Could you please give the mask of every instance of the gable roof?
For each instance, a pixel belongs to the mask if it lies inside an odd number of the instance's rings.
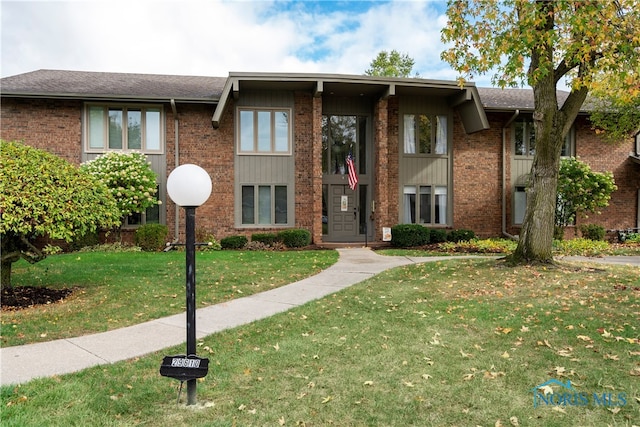
[[[219,98],[226,80],[224,77],[211,77],[168,75],[139,74],[73,71],[59,70],[40,70],[1,79],[0,89],[2,96],[23,97],[101,99],[134,100],[167,101],[172,99],[183,102],[216,103]]]

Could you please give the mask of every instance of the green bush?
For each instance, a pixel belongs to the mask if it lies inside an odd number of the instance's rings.
[[[580,230],[583,238],[591,240],[600,241],[604,239],[606,232],[605,228],[599,225],[593,224],[585,224],[580,226]]]
[[[399,224],[392,227],[392,235],[391,244],[396,247],[409,247],[422,246],[430,243],[430,230],[427,228],[419,224]]]
[[[220,243],[222,249],[240,249],[247,245],[248,241],[247,237],[243,235],[237,235],[233,236],[229,236],[221,239]]]
[[[456,230],[452,230],[448,233],[447,238],[448,241],[453,242],[469,241],[475,238],[475,234],[474,231],[466,229],[458,229]]]
[[[168,227],[161,224],[147,224],[140,227],[135,231],[134,240],[136,245],[138,246],[144,251],[152,252],[161,250],[165,248],[166,239],[168,234]]]
[[[256,234],[252,234],[251,239],[252,242],[258,242],[268,246],[272,246],[275,243],[279,241],[277,234],[273,233],[254,233]]]
[[[604,252],[609,248],[609,243],[602,241],[597,241],[580,238],[560,241],[555,241],[556,251],[563,255],[588,256],[597,256]]]
[[[213,234],[204,228],[196,228],[196,243],[200,244],[196,249],[200,251],[220,250],[222,245],[218,242]],[[206,243],[209,245],[202,245]]]
[[[277,237],[286,247],[291,248],[295,248],[302,247],[310,245],[311,241],[311,234],[308,230],[302,229],[290,229],[288,230],[284,230],[278,233]]]
[[[626,237],[625,241],[627,242],[634,243],[640,243],[640,233],[629,233],[631,234],[627,234]]]
[[[436,229],[430,229],[429,232],[429,239],[430,243],[442,243],[447,241],[447,231],[444,229],[434,228]]]
[[[98,230],[93,232],[87,232],[86,234],[74,237],[73,241],[69,245],[69,251],[78,251],[85,247],[90,246],[95,246],[100,244]]]

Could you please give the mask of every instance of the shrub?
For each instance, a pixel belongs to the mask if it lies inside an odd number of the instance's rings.
[[[596,241],[580,238],[575,239],[556,242],[556,249],[560,254],[565,255],[590,256],[596,256],[606,251],[609,247],[608,243],[603,241]]]
[[[98,245],[100,242],[99,235],[97,231],[88,232],[83,235],[79,235],[75,236],[73,240],[69,245],[69,251],[78,251],[85,247]]]
[[[196,243],[200,243],[199,244],[196,249],[202,251],[217,250],[221,250],[221,244],[218,242],[213,234],[204,228],[196,228]],[[203,245],[201,244],[208,243],[208,245]]]
[[[447,241],[447,231],[443,229],[430,229],[429,232],[429,239],[430,243],[442,243]]]
[[[604,239],[606,233],[605,228],[599,225],[593,224],[585,224],[580,226],[580,230],[583,238],[591,240],[599,241]]]
[[[392,227],[392,234],[391,245],[398,247],[409,247],[422,246],[428,244],[430,241],[430,230],[427,228],[419,224],[399,224]]]
[[[640,243],[640,233],[631,233],[626,235],[626,242],[635,243]]]
[[[447,242],[440,245],[439,248],[447,252],[478,253],[484,253],[507,254],[512,253],[516,248],[517,242],[507,239],[485,239],[481,240],[474,238],[468,241],[452,242]]]
[[[222,249],[240,249],[244,247],[248,242],[247,236],[242,235],[238,235],[234,236],[229,236],[221,239],[220,243]]]
[[[141,248],[144,251],[152,252],[164,249],[168,232],[168,227],[161,224],[147,224],[138,228],[135,232],[135,244]]]
[[[288,230],[283,230],[277,234],[277,238],[284,243],[285,246],[289,248],[295,248],[307,246],[311,243],[311,234],[308,230],[302,229],[290,229]]]
[[[464,229],[458,229],[456,230],[452,230],[448,233],[447,238],[448,241],[453,242],[469,241],[475,238],[475,234],[472,230]]]
[[[278,238],[277,234],[273,233],[256,233],[251,236],[251,241],[254,242],[258,242],[268,246],[271,246],[278,241],[279,241]]]

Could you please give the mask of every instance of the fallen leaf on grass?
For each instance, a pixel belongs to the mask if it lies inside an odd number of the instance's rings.
[[[501,356],[502,358],[509,359],[510,357],[509,353],[506,350]]]
[[[617,355],[609,354],[605,354],[604,357],[604,359],[612,360],[617,361],[619,360],[619,357]]]
[[[509,419],[512,426],[517,427],[519,426],[519,421],[517,417],[515,416],[513,416]]]
[[[329,402],[334,398],[330,395],[326,397],[322,400],[322,404],[325,404]]]
[[[373,384],[373,381],[366,381],[365,380],[364,385],[369,386],[373,386],[374,382]]]

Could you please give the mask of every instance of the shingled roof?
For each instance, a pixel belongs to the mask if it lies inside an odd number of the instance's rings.
[[[59,98],[100,99],[167,101],[173,99],[177,101],[190,102],[217,103],[220,99],[228,77],[218,77],[142,74],[49,70],[44,69],[4,78],[0,82],[0,91],[3,96],[26,97]],[[531,89],[506,89],[478,87],[481,103],[486,110],[501,111],[528,110],[533,111],[534,107],[533,93]],[[566,91],[558,91],[559,103],[562,104],[568,95]]]
[[[484,88],[478,87],[478,90],[482,104],[486,110],[508,111],[521,110],[528,111],[526,110],[534,111],[534,102],[533,91],[530,89],[516,89]],[[568,96],[570,92],[562,91],[557,91],[558,101],[559,105],[562,105]]]
[[[191,76],[91,72],[56,70],[40,70],[4,78],[2,78],[0,89],[3,96],[15,96],[61,98],[170,100],[196,102],[217,102],[226,81],[226,77],[213,77]]]

